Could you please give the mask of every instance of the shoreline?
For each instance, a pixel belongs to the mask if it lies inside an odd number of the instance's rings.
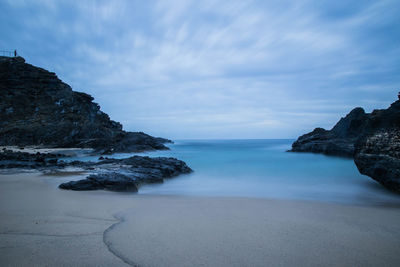
[[[57,176],[43,175],[38,172],[0,175],[0,262],[6,265],[73,265],[120,266],[137,265],[152,266],[184,265],[229,266],[250,265],[254,266],[277,265],[287,266],[292,265],[379,265],[394,266],[400,263],[400,247],[398,243],[400,236],[400,210],[394,207],[366,206],[308,201],[230,197],[145,195],[102,191],[80,192],[60,190],[55,185],[66,179],[78,179],[82,175],[68,176]]]

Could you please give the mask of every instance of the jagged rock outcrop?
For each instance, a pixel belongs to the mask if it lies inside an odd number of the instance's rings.
[[[109,116],[101,111],[99,105],[93,102],[93,97],[87,94],[73,91],[70,86],[64,83],[53,73],[26,63],[23,58],[0,57],[0,145],[12,145],[23,146],[32,145],[46,147],[67,147],[92,148],[104,154],[111,154],[115,152],[135,152],[158,149],[168,149],[164,144],[170,140],[153,137],[141,132],[124,132],[120,123],[110,120]],[[86,179],[61,184],[59,188],[74,190],[92,190],[103,189],[117,191],[132,191],[136,192],[141,184],[154,183],[161,183],[165,179],[193,171],[182,161],[172,158],[153,158],[136,156],[123,159],[104,159],[98,162],[66,161],[64,155],[47,153],[37,153],[17,152],[5,149],[0,152],[0,168],[25,168],[56,172],[67,167],[79,168],[90,174]]]
[[[298,138],[292,145],[292,152],[308,152],[321,153],[331,155],[345,156],[354,157],[354,161],[360,173],[367,175],[380,183],[387,188],[393,191],[400,192],[400,101],[396,101],[387,109],[375,110],[371,113],[365,113],[362,108],[355,108],[344,118],[343,118],[329,131],[319,128]]]
[[[326,130],[322,128],[317,128],[307,134],[300,136],[292,145],[292,149],[289,151],[296,152],[311,152],[332,155],[352,157],[354,153],[354,145],[358,138],[361,132],[363,132],[366,125],[366,119],[368,116],[362,108],[358,107],[350,112],[346,117],[340,119],[340,121],[330,130]]]
[[[70,86],[64,83],[52,72],[27,64],[22,57],[11,58],[7,57],[0,57],[0,145],[14,145],[21,146],[34,145],[46,147],[77,147],[94,148],[105,153],[122,152],[134,152],[158,149],[168,149],[163,144],[170,141],[166,139],[153,137],[141,132],[124,132],[120,123],[110,120],[109,116],[100,110],[100,106],[93,102],[93,97],[85,93],[73,91]]]
[[[82,180],[76,181],[71,181],[60,185],[59,188],[63,189],[76,190],[80,191],[85,190],[94,190],[103,189],[115,191],[137,191],[141,184],[159,183],[163,183],[164,179],[175,177],[181,174],[189,173],[193,172],[184,162],[173,158],[160,157],[156,158],[134,156],[133,157],[122,159],[106,159],[97,163],[79,162],[71,163],[75,166],[79,166],[95,174],[89,176]]]
[[[96,175],[90,175],[85,179],[77,181],[72,181],[64,183],[59,186],[60,189],[80,191],[97,190],[106,190],[124,192],[138,192],[137,184],[134,180],[127,176],[119,173],[111,172],[113,173],[108,173]]]
[[[15,168],[29,168],[33,169],[56,165],[58,163],[58,159],[64,157],[68,157],[62,154],[44,153],[36,152],[38,153],[18,152],[15,151],[4,149],[0,153],[0,169]]]
[[[360,136],[355,145],[354,161],[360,173],[367,175],[377,181],[390,190],[400,193],[400,101],[395,101],[388,109],[382,110],[375,110],[369,115],[366,130]]]
[[[184,162],[175,158],[159,157],[152,158],[150,157],[134,156],[127,158],[120,159],[110,158],[103,158],[97,162],[79,161],[67,161],[68,157],[62,154],[44,153],[32,153],[7,150],[5,149],[0,151],[0,169],[8,169],[12,168],[25,169],[34,169],[42,171],[49,174],[55,174],[65,172],[71,167],[75,170],[82,171],[89,174],[86,179],[64,183],[58,187],[62,189],[75,190],[81,191],[84,190],[97,190],[101,189],[115,191],[124,191],[137,192],[138,188],[143,184],[163,183],[164,179],[172,178],[182,174],[192,173],[192,169]]]

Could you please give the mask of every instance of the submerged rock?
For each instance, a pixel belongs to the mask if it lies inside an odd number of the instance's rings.
[[[0,145],[6,145],[25,146],[30,145],[50,147],[66,147],[93,148],[100,152],[110,154],[116,152],[137,152],[146,150],[169,149],[163,144],[171,141],[161,138],[156,138],[141,132],[127,132],[123,130],[121,124],[110,119],[108,115],[101,111],[99,105],[93,102],[93,97],[85,93],[73,91],[69,85],[63,82],[52,72],[27,64],[23,58],[0,57]]]

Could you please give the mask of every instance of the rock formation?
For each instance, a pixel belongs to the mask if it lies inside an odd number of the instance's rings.
[[[289,151],[296,152],[310,152],[341,156],[352,157],[354,153],[354,145],[360,134],[364,129],[366,123],[366,119],[368,116],[362,108],[359,107],[354,109],[345,117],[340,119],[340,121],[330,130],[326,130],[322,128],[317,128],[307,134],[300,136],[292,145],[292,149]]]
[[[107,173],[99,175],[90,175],[85,179],[77,181],[71,181],[60,185],[59,188],[62,189],[79,191],[98,190],[104,190],[124,192],[138,192],[138,188],[136,182],[128,176],[118,173],[112,172],[114,173]]]
[[[93,174],[82,180],[64,183],[59,186],[62,189],[76,190],[80,191],[85,190],[94,190],[103,189],[115,191],[137,191],[141,184],[159,183],[163,183],[164,179],[175,177],[179,175],[192,172],[192,170],[182,161],[172,158],[161,157],[155,158],[136,156],[132,157],[123,159],[106,159],[96,163],[88,162],[72,162],[71,164],[76,167],[78,166]]]
[[[169,149],[163,144],[171,141],[161,138],[156,138],[141,132],[125,132],[120,123],[110,120],[109,116],[101,111],[99,105],[93,102],[93,97],[87,94],[73,91],[70,86],[62,82],[54,73],[25,63],[24,59],[20,57],[0,57],[0,145],[26,146],[31,145],[42,147],[63,147],[92,148],[103,154],[111,154],[117,152],[137,152],[158,149]],[[81,190],[92,190],[103,189],[117,191],[131,191],[136,192],[141,184],[152,183],[161,183],[165,179],[193,171],[182,161],[172,158],[154,158],[135,156],[123,159],[110,159],[106,158],[98,162],[67,161],[64,154],[36,153],[19,152],[3,149],[0,153],[0,169],[9,168],[37,169],[47,172],[57,172],[69,167],[79,168],[90,174],[86,179],[60,184],[60,189]]]
[[[62,189],[76,190],[80,191],[85,190],[97,190],[102,189],[114,191],[126,191],[137,192],[138,188],[143,184],[163,183],[164,179],[172,178],[182,174],[190,173],[193,171],[184,162],[174,158],[160,157],[152,158],[148,157],[136,156],[122,159],[104,158],[97,162],[71,161],[67,161],[67,156],[62,154],[44,153],[32,153],[12,151],[4,149],[0,153],[0,169],[8,169],[12,168],[25,169],[36,169],[47,173],[56,174],[60,172],[68,172],[68,168],[72,167],[90,175],[86,179],[64,183],[59,186]]]
[[[141,132],[125,132],[120,123],[110,120],[109,116],[100,110],[100,106],[93,102],[93,97],[85,93],[73,91],[70,86],[64,83],[52,72],[27,64],[22,57],[0,57],[0,145],[14,145],[21,146],[32,145],[46,147],[66,147],[93,148],[104,153],[123,152],[134,152],[158,149],[168,149],[164,144],[170,140],[155,138]]]
[[[393,191],[400,192],[400,100],[395,102],[387,109],[379,110],[375,110],[371,113],[365,113],[362,108],[355,108],[344,118],[343,118],[329,131],[321,128],[317,128],[312,132],[299,137],[292,145],[292,152],[308,152],[321,153],[329,155],[333,155],[354,157],[355,163],[360,173],[367,175],[380,183],[387,188]]]
[[[74,163],[75,166],[80,166],[93,174],[82,180],[64,183],[59,186],[61,189],[78,190],[94,190],[103,189],[115,191],[137,191],[141,184],[159,183],[163,183],[164,179],[175,177],[181,174],[190,173],[193,171],[183,162],[174,158],[159,157],[157,158],[135,156],[123,159],[106,159],[97,163],[84,162]]]
[[[39,168],[56,165],[59,158],[66,157],[66,155],[60,154],[44,153],[36,152],[38,153],[17,152],[5,149],[0,152],[0,169],[16,168],[33,169]]]
[[[400,193],[400,101],[396,101],[387,110],[374,110],[368,117],[367,130],[361,134],[355,145],[354,161],[360,173],[367,175],[377,181],[390,190]]]

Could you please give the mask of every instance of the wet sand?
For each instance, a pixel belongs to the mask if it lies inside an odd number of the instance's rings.
[[[357,206],[324,203],[263,199],[135,195],[101,191],[91,192],[60,191],[56,186],[61,182],[82,177],[78,172],[73,176],[44,176],[34,172],[18,174],[0,175],[0,265],[5,266],[125,266],[133,265],[146,266],[400,266],[400,209],[395,207]]]

